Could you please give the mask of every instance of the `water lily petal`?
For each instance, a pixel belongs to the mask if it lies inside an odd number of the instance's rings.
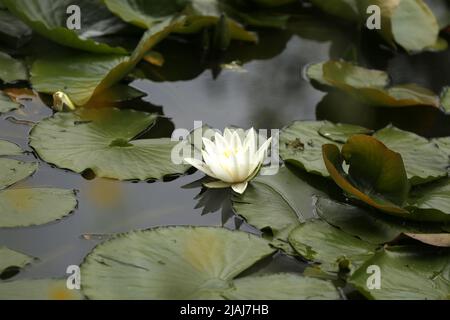
[[[248,182],[241,182],[243,183],[234,184],[231,186],[234,192],[235,191],[237,193],[242,194],[244,193],[248,185]]]
[[[207,165],[201,161],[197,159],[193,158],[185,158],[184,161],[197,169],[205,173],[205,174],[214,178],[216,178],[213,172],[209,169]]]
[[[229,171],[229,169],[225,168],[224,167],[220,158],[217,154],[213,154],[211,155],[202,150],[203,159],[206,165],[213,174],[213,177],[226,182],[232,182],[234,181]]]
[[[209,154],[215,154],[217,153],[217,149],[215,144],[210,140],[206,138],[202,138],[203,143],[205,148],[205,151]]]

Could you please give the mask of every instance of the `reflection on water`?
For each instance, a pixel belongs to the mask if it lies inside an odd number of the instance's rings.
[[[219,129],[231,125],[247,128],[253,126],[257,128],[280,128],[295,120],[316,118],[364,125],[375,129],[392,122],[399,127],[427,135],[449,135],[449,117],[429,108],[413,107],[400,110],[376,109],[361,105],[338,93],[326,94],[315,89],[302,77],[302,70],[308,64],[332,58],[352,57],[369,67],[387,68],[395,83],[415,82],[437,92],[445,85],[450,84],[449,51],[439,54],[427,53],[411,57],[401,53],[394,58],[387,51],[382,54],[363,43],[357,35],[327,23],[318,23],[315,19],[303,20],[299,18],[298,22],[291,25],[287,32],[263,32],[260,43],[256,48],[246,44],[234,44],[226,56],[203,60],[199,51],[174,40],[163,43],[159,49],[167,60],[163,69],[143,64],[142,70],[151,80],[135,80],[131,85],[149,94],[142,102],[126,102],[126,107],[162,113],[168,118],[158,124],[148,137],[169,136],[174,127],[192,129],[195,120]],[[26,181],[27,185],[77,189],[78,208],[72,215],[58,222],[38,227],[0,230],[0,244],[39,257],[41,262],[25,270],[18,277],[64,276],[67,265],[81,263],[84,257],[99,240],[112,234],[138,228],[147,228],[164,225],[209,225],[239,228],[252,232],[257,231],[233,217],[227,190],[209,190],[201,192],[200,186],[191,183],[202,177],[201,172],[168,182],[140,183],[110,181],[99,179],[88,180],[77,174],[54,168],[40,161],[40,168],[35,175]],[[25,108],[0,117],[0,138],[18,143],[28,151],[27,138],[30,126],[23,122],[11,121],[12,117],[19,120],[36,121],[52,113],[37,99],[24,102]],[[278,257],[261,262],[260,269],[301,272],[304,265],[293,258]],[[246,72],[219,69],[220,63],[241,62]],[[27,160],[35,160],[32,153],[19,158]]]

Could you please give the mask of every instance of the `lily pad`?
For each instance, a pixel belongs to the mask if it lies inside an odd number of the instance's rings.
[[[5,113],[18,109],[20,106],[20,104],[12,101],[11,100],[4,92],[0,91],[0,114]]]
[[[246,277],[237,279],[233,282],[234,287],[228,291],[224,293],[224,297],[231,300],[319,300],[338,300],[340,297],[338,292],[331,282],[304,276],[302,277],[292,274],[275,274],[262,276]]]
[[[374,131],[360,126],[340,123],[336,124],[328,122],[321,127],[318,132],[322,136],[335,142],[342,143],[346,143],[348,139],[352,136],[356,134],[370,134]]]
[[[31,38],[32,30],[25,24],[19,19],[13,15],[3,6],[0,10],[0,38],[3,42],[12,47],[18,48]]]
[[[26,280],[6,281],[0,282],[0,299],[5,300],[82,300],[83,297],[79,290],[69,290],[66,286],[66,279],[34,279],[32,280]]]
[[[330,224],[351,235],[356,236],[360,239],[375,244],[383,244],[393,242],[403,235],[431,245],[442,246],[448,236],[442,233],[441,224],[433,224],[421,222],[413,222],[381,214],[372,210],[334,201],[323,197],[319,197],[316,203],[316,211],[319,216]]]
[[[321,220],[313,220],[301,224],[289,234],[289,241],[293,248],[304,258],[321,264],[320,268],[324,271],[331,272],[337,272],[340,270],[353,270],[358,267],[374,254],[376,246],[367,242],[363,241],[336,228]]]
[[[431,140],[445,153],[446,153],[450,161],[450,137],[443,137],[442,138],[438,138]]]
[[[168,175],[183,174],[190,167],[186,165],[177,165],[172,162],[171,157],[172,148],[178,143],[169,138],[151,139],[136,139],[134,138],[155,124],[158,115],[143,112],[105,108],[101,109],[86,109],[82,108],[72,113],[57,113],[53,116],[42,121],[33,128],[30,137],[30,144],[37,152],[42,159],[59,167],[81,173],[89,168],[99,177],[123,180],[137,180],[160,179]]]
[[[21,155],[23,152],[21,148],[15,144],[5,140],[0,140],[0,156],[14,156]]]
[[[182,0],[184,1],[168,0],[163,4],[157,0],[150,1],[128,0],[106,0],[105,3],[111,11],[127,22],[146,29],[150,28],[164,20],[178,15],[182,15],[186,18],[185,23],[174,29],[173,32],[178,33],[194,33],[199,32],[203,28],[217,25],[220,21],[222,14],[227,13],[232,15],[234,11],[230,4],[224,1],[212,0],[207,1],[197,0]],[[252,32],[247,31],[244,27],[233,19],[226,18],[226,29],[228,30],[230,38],[240,40],[254,42],[258,41],[256,35]]]
[[[238,280],[234,278],[263,258],[272,254],[275,250],[270,247],[268,242],[251,234],[219,228],[197,227],[168,227],[142,231],[136,231],[118,236],[96,247],[87,257],[81,267],[83,277],[82,290],[89,299],[222,299],[239,295],[246,296],[250,287],[259,288],[266,283],[265,279],[272,280],[276,278],[260,277],[242,277]],[[285,297],[287,292],[282,292],[278,289],[272,290],[266,287],[266,291],[260,291],[256,299],[279,298]],[[278,279],[285,284],[289,280],[299,284],[303,281],[301,276],[277,275]],[[301,287],[292,288],[291,297],[301,299],[308,293]],[[335,290],[329,287],[330,291]]]
[[[34,260],[34,258],[19,252],[15,251],[3,246],[0,246],[0,275],[8,269],[13,268],[23,268]]]
[[[433,143],[428,140],[413,133],[398,129],[392,126],[389,126],[376,132],[373,136],[377,139],[385,144],[390,149],[399,153],[402,157],[409,180],[411,184],[415,185],[432,181],[447,176],[447,168],[450,164],[448,156]]]
[[[108,44],[99,42],[94,39],[113,34],[122,29],[124,26],[121,21],[109,12],[99,0],[79,0],[75,1],[69,0],[54,1],[48,0],[3,0],[4,5],[15,15],[17,16],[36,32],[45,37],[62,45],[82,50],[98,53],[112,53],[127,54],[126,50],[119,47],[112,47]],[[66,12],[71,5],[77,5],[80,9],[80,29],[69,29],[67,23],[70,15]]]
[[[297,121],[282,130],[280,134],[280,157],[286,162],[291,163],[299,167],[304,169],[308,172],[328,177],[329,175],[324,163],[322,155],[322,145],[333,142],[319,134],[319,130],[329,123],[322,121]]]
[[[71,53],[57,54],[55,56],[39,59],[33,63],[31,71],[31,82],[35,90],[46,93],[53,94],[54,92],[61,91],[67,94],[74,104],[80,106],[85,105],[96,94],[115,84],[131,71],[148,51],[155,45],[173,31],[174,28],[179,24],[181,20],[175,20],[173,21],[168,19],[156,25],[145,32],[136,48],[130,56],[125,56],[114,54],[108,54],[100,55],[84,53],[84,54]]]
[[[408,198],[407,204],[407,208],[415,219],[433,221],[450,221],[450,178],[446,178],[435,182],[413,188]]]
[[[444,110],[446,113],[450,113],[450,87],[445,87],[442,92],[441,95],[441,105]]]
[[[373,70],[360,67],[348,62],[331,60],[326,62],[311,65],[307,67],[306,74],[309,79],[326,87],[331,87],[336,88],[348,94],[366,104],[376,106],[402,107],[407,106],[421,105],[439,107],[439,98],[431,91],[414,84],[406,84],[389,87],[389,76],[383,71]]]
[[[426,248],[400,246],[398,247],[388,247],[376,254],[357,270],[351,277],[349,281],[352,284],[362,293],[367,297],[371,299],[390,300],[404,299],[415,300],[432,299],[430,300],[447,299],[450,297],[450,256],[449,251],[438,250]],[[369,290],[367,286],[368,277],[372,275],[367,273],[367,268],[372,265],[379,266],[381,273],[381,281],[379,289]]]
[[[406,200],[409,190],[409,185],[401,155],[389,149],[383,144],[374,138],[369,136],[361,135],[353,135],[344,146],[341,154],[337,146],[329,144],[323,146],[323,155],[326,166],[335,182],[345,191],[373,207],[392,214],[404,216],[408,212],[402,207]],[[349,164],[348,174],[344,171],[342,167],[344,160]]]
[[[0,192],[0,228],[23,227],[43,224],[60,219],[67,215],[74,210],[77,204],[76,198],[74,192],[70,190],[47,188],[28,188],[24,189],[8,189]]]
[[[27,69],[23,63],[23,62],[13,58],[6,53],[0,52],[0,80],[6,83],[12,83],[21,80],[28,80],[28,73]]]
[[[312,196],[323,194],[322,192],[306,182],[304,177],[289,168],[282,167],[276,175],[266,176],[259,176],[251,181],[246,191],[243,195],[234,195],[232,199],[234,211],[245,219],[247,223],[263,231],[270,231],[273,240],[287,242],[287,238],[291,230],[307,219],[312,217]]]
[[[0,189],[3,189],[14,184],[19,181],[24,179],[31,175],[36,171],[38,167],[38,163],[28,163],[11,159],[0,158]]]

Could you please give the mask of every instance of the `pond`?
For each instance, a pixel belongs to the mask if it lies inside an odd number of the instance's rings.
[[[164,66],[156,66],[144,61],[122,82],[142,92],[144,96],[113,104],[117,108],[159,113],[163,116],[152,129],[137,139],[151,139],[171,136],[173,130],[183,128],[191,131],[197,122],[222,130],[227,127],[266,129],[282,129],[298,120],[327,120],[331,122],[357,125],[373,130],[378,130],[390,125],[429,138],[450,136],[450,117],[437,108],[414,105],[396,108],[385,106],[372,107],[338,91],[325,92],[311,82],[307,71],[311,65],[325,61],[343,59],[367,68],[385,71],[390,77],[390,86],[413,83],[437,93],[450,83],[450,50],[411,54],[400,48],[392,49],[376,34],[367,30],[360,31],[356,28],[307,4],[299,4],[285,11],[290,16],[285,30],[273,28],[255,28],[260,39],[257,45],[233,40],[227,50],[205,57],[198,35],[172,35],[152,48],[164,57]],[[22,108],[0,115],[0,139],[15,143],[27,152],[23,155],[7,157],[29,162],[37,161],[40,167],[33,175],[15,184],[12,188],[47,187],[76,190],[77,208],[66,218],[37,226],[0,228],[0,245],[39,258],[19,272],[11,280],[51,278],[67,278],[66,268],[70,265],[81,265],[88,255],[97,245],[119,233],[135,230],[169,226],[213,226],[239,230],[259,235],[261,231],[236,214],[232,201],[233,195],[229,189],[208,189],[194,182],[204,177],[203,172],[191,170],[187,174],[162,180],[138,181],[122,181],[97,177],[89,170],[81,174],[50,164],[29,145],[31,127],[54,114],[51,95],[19,89],[17,99]],[[312,264],[304,257],[280,252],[263,258],[240,276],[286,272],[300,275]],[[298,209],[307,217],[314,217],[316,213],[316,193],[301,189],[303,200]],[[363,298],[353,287],[335,279],[334,283],[343,288],[349,298]],[[3,84],[2,90],[9,92],[17,88],[30,88],[29,82]],[[32,41],[36,41],[34,50],[46,52],[46,40],[35,34]],[[436,16],[448,15],[449,8],[444,6],[432,6]],[[29,46],[17,50],[19,58],[28,56]],[[132,29],[131,42],[139,42],[139,31]],[[287,166],[301,176],[306,175],[300,168]],[[347,201],[347,197],[338,194],[337,200]],[[336,193],[334,185],[325,192]],[[12,11],[10,1],[5,1],[6,6]],[[5,51],[14,52],[4,43]]]

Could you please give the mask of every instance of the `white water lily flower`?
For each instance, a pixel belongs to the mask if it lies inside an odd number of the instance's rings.
[[[189,158],[183,159],[188,163],[209,176],[221,180],[205,184],[205,186],[212,188],[222,188],[231,186],[234,191],[241,194],[246,190],[249,181],[258,173],[267,154],[272,138],[265,141],[259,149],[257,148],[258,140],[254,128],[247,131],[246,136],[243,130],[225,128],[223,137],[220,133],[215,133],[214,142],[206,138],[202,138],[205,147],[202,151],[203,162],[197,159]]]

